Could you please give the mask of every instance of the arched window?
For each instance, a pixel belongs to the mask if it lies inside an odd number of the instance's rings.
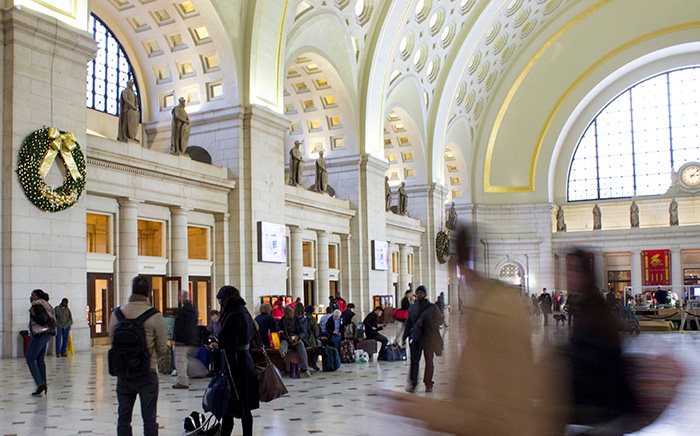
[[[87,108],[93,109],[113,115],[119,115],[119,96],[126,87],[128,80],[133,80],[135,91],[140,108],[139,90],[133,73],[133,69],[129,60],[117,39],[105,24],[92,13],[89,19],[88,32],[92,33],[94,39],[98,44],[97,57],[87,65],[87,82],[86,102]]]
[[[587,128],[577,147],[569,170],[567,195],[568,201],[590,200],[660,195],[666,192],[672,185],[672,173],[688,162],[700,160],[700,67],[692,67],[663,73],[638,83],[620,94],[599,113]]]

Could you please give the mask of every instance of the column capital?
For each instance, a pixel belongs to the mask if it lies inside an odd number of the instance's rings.
[[[216,222],[224,221],[228,220],[230,217],[230,213],[226,212],[222,212],[224,213],[214,213],[215,221],[218,221]]]
[[[176,215],[185,215],[189,213],[189,212],[193,210],[193,208],[188,208],[181,206],[171,206],[170,208],[171,214]]]
[[[291,233],[295,234],[299,234],[305,230],[303,227],[295,225],[288,225],[289,228]]]
[[[136,199],[129,197],[121,197],[117,199],[117,200],[121,208],[122,207],[137,207],[138,204],[143,202],[143,200]]]
[[[329,238],[332,233],[325,230],[316,230],[317,235],[319,238],[322,237]]]

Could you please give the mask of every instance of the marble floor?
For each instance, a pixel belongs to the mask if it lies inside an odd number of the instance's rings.
[[[314,373],[311,378],[294,380],[284,377],[290,394],[263,405],[254,414],[256,435],[300,435],[317,433],[339,435],[438,435],[423,428],[418,422],[381,412],[381,397],[376,396],[380,389],[404,391],[408,362],[368,362],[342,365],[336,373]],[[85,434],[112,435],[116,433],[116,410],[115,379],[107,374],[107,347],[96,347],[91,351],[66,358],[46,357],[49,389],[47,397],[35,398],[29,395],[35,386],[23,359],[1,359],[0,367],[0,436],[48,435],[61,436]],[[700,334],[645,334],[627,339],[627,347],[634,351],[657,352],[674,356],[685,365],[687,375],[674,402],[657,422],[634,435],[641,436],[700,435]],[[191,380],[190,390],[174,390],[170,388],[177,378],[161,374],[158,412],[161,435],[181,436],[183,418],[193,410],[201,410],[201,396],[207,383],[205,379]],[[449,369],[456,361],[457,340],[448,328],[444,336],[448,347],[444,356],[436,359],[435,393],[425,394],[420,386],[416,395],[431,395],[440,399],[450,388]],[[553,326],[543,327],[533,319],[533,341],[539,349],[566,340],[566,328]],[[134,417],[134,434],[141,434],[141,420],[137,411]],[[386,333],[390,338],[396,335],[396,327],[388,327]],[[241,434],[238,423],[233,434]]]

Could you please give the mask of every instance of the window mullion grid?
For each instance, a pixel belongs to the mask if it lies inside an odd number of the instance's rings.
[[[632,91],[630,88],[629,93],[630,121],[631,133],[631,153],[632,160],[633,192],[633,196],[636,196],[637,192],[636,175],[635,150],[634,120],[633,111],[633,104]]]
[[[670,87],[670,73],[666,73],[667,96],[668,112],[668,120],[669,138],[669,142],[671,162],[671,171],[674,172],[674,164],[673,143],[673,136],[671,112],[671,98],[670,94],[671,90]]]
[[[596,179],[597,195],[597,199],[601,199],[600,190],[600,185],[599,156],[598,139],[597,120],[597,116],[594,120],[594,130],[595,148],[596,170]]]

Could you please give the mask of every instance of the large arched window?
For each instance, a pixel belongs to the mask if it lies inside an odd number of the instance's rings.
[[[92,13],[89,19],[88,32],[92,33],[94,40],[99,44],[96,58],[87,64],[87,83],[86,102],[87,108],[93,109],[117,116],[119,112],[119,97],[122,90],[126,88],[127,80],[133,80],[135,85],[135,92],[140,105],[139,91],[130,62],[117,39],[104,23]]]
[[[588,126],[575,151],[569,172],[567,197],[569,201],[591,200],[659,195],[665,193],[672,185],[672,172],[677,171],[685,162],[700,161],[700,67],[693,67],[663,73],[639,83],[620,94],[602,110]]]

